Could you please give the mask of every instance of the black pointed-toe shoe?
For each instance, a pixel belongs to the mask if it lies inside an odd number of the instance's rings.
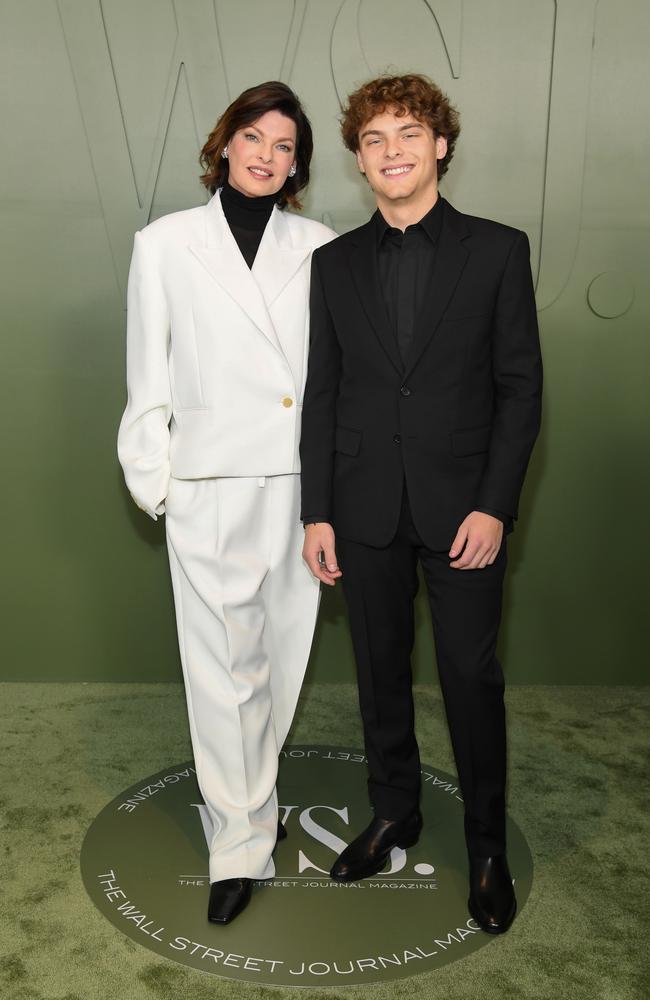
[[[243,911],[249,902],[251,897],[253,879],[241,877],[221,880],[211,884],[208,911],[208,920],[213,923],[222,924],[227,924]]]
[[[477,858],[470,858],[470,893],[468,901],[468,907],[470,914],[483,931],[492,934],[501,934],[508,930],[515,916],[516,910],[516,900],[511,877],[505,855],[496,855],[491,857]]]
[[[276,844],[283,840],[287,838],[287,831],[286,829],[280,820],[278,820],[277,827]]]
[[[378,873],[384,868],[394,847],[406,848],[414,845],[418,841],[422,826],[422,817],[419,811],[404,820],[388,820],[375,817],[369,825],[341,854],[330,871],[330,875],[333,880],[343,882],[352,882]]]

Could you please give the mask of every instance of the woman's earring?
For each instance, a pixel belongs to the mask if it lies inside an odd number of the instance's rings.
[[[228,159],[228,146],[226,145],[222,151],[221,156],[224,159]]]
[[[292,178],[293,177],[294,177],[297,171],[297,168],[295,162],[291,167],[288,173],[288,176]]]

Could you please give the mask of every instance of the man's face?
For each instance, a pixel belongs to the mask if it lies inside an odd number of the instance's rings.
[[[443,136],[435,137],[429,125],[419,122],[410,112],[400,117],[395,113],[396,109],[388,109],[367,122],[360,131],[357,158],[359,169],[365,173],[378,201],[416,200],[427,192],[437,193],[437,160],[446,156],[447,142]]]

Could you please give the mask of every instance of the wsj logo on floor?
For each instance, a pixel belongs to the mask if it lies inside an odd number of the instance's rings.
[[[327,876],[335,859],[362,828],[363,820],[350,824],[350,806],[336,807],[325,803],[302,808],[297,805],[279,806],[280,818],[288,834],[287,839],[276,848],[275,857],[276,877],[260,884],[270,888],[324,888],[353,889],[368,888],[437,889],[438,884],[434,865],[424,859],[422,845],[408,849],[394,848],[390,856],[390,863],[380,874],[357,883],[332,882]],[[206,846],[210,845],[214,828],[204,803],[191,803],[201,824]],[[350,828],[349,840],[344,840],[340,834],[342,825]],[[188,885],[188,877],[179,877],[180,882]],[[208,880],[204,879],[190,881],[195,884]]]

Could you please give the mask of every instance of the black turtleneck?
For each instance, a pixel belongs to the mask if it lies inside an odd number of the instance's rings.
[[[241,252],[249,268],[252,268],[265,228],[271,215],[279,193],[267,195],[249,197],[238,191],[226,182],[221,190],[220,197],[225,217]]]

